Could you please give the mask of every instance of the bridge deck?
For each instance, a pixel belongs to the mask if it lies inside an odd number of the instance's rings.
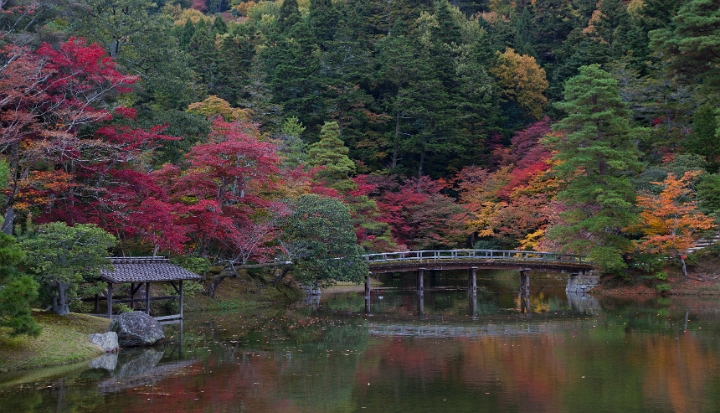
[[[464,250],[430,250],[372,254],[365,255],[372,273],[412,271],[422,268],[429,270],[444,270],[467,269],[474,267],[489,269],[530,269],[577,272],[585,272],[593,269],[593,265],[586,257],[577,255],[547,252],[522,251],[510,250]]]

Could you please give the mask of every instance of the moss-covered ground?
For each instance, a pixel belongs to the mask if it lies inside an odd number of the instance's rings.
[[[280,283],[276,286],[269,281],[269,277],[259,274],[252,275],[245,271],[240,271],[238,278],[225,278],[217,289],[215,298],[211,298],[199,291],[185,298],[184,312],[244,310],[281,304],[299,300],[303,293],[287,280],[285,283]]]
[[[4,372],[39,367],[52,366],[71,363],[88,359],[103,354],[102,350],[89,342],[87,336],[92,333],[101,333],[107,331],[109,323],[108,319],[73,313],[64,317],[49,313],[37,311],[32,314],[42,328],[41,334],[37,337],[20,336],[16,337],[10,337],[7,330],[0,330],[0,372]]]

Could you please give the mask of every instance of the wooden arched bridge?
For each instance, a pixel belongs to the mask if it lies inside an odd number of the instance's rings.
[[[508,250],[490,250],[457,249],[453,250],[429,250],[368,254],[364,256],[368,262],[371,273],[404,272],[422,269],[429,270],[447,270],[470,269],[474,267],[486,269],[507,269],[526,268],[553,271],[563,271],[575,273],[582,273],[593,269],[592,263],[585,256],[548,252],[543,252]]]
[[[364,256],[368,263],[370,272],[367,276],[365,286],[366,309],[369,313],[370,285],[370,278],[372,274],[395,272],[408,272],[415,271],[417,275],[417,294],[424,294],[424,271],[468,270],[468,292],[475,296],[477,289],[476,273],[478,269],[514,269],[519,271],[520,281],[520,294],[529,298],[530,286],[530,271],[534,270],[555,271],[567,272],[574,275],[592,271],[594,267],[587,257],[578,255],[548,252],[543,252],[508,250],[491,250],[458,249],[454,250],[428,250],[370,254]]]

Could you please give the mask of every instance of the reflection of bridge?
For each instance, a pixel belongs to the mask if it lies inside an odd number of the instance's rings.
[[[491,324],[472,326],[419,325],[405,324],[391,324],[371,323],[365,324],[369,329],[370,335],[378,336],[421,337],[443,338],[470,337],[516,336],[521,335],[537,335],[582,329],[588,322],[576,321],[571,322],[550,322],[528,323],[518,325],[508,324]]]
[[[515,269],[519,271],[520,281],[520,293],[524,298],[529,299],[530,283],[529,271],[534,270],[559,271],[568,272],[574,275],[594,270],[592,264],[585,256],[558,253],[508,250],[476,250],[464,249],[460,250],[429,250],[371,254],[364,256],[368,263],[370,272],[366,278],[365,289],[366,309],[369,313],[370,285],[370,274],[417,271],[417,294],[424,294],[424,274],[425,270],[438,271],[468,269],[468,291],[471,296],[476,294],[477,286],[476,275],[478,269]]]

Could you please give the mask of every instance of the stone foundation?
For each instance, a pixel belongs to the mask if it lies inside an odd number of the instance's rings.
[[[568,279],[566,287],[566,293],[582,294],[590,290],[599,284],[600,275],[589,273],[587,274],[572,274]]]

